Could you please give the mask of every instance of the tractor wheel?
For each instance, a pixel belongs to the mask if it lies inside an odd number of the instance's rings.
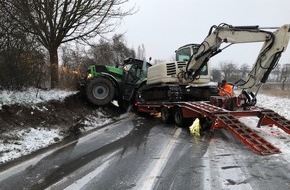
[[[173,117],[174,119],[175,124],[179,127],[189,127],[192,123],[192,119],[188,118],[184,118],[183,115],[182,109],[180,108],[176,108],[174,111]]]
[[[172,115],[171,110],[165,107],[162,107],[161,110],[161,121],[164,123],[171,123],[172,121]]]
[[[114,85],[109,79],[103,78],[95,78],[88,83],[86,91],[87,99],[88,97],[89,101],[98,106],[102,106],[107,104],[111,102],[114,99],[116,90],[115,89]]]

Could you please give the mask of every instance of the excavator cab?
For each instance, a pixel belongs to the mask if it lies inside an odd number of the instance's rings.
[[[200,45],[198,44],[188,44],[178,48],[175,52],[175,57],[176,61],[184,62],[188,62],[190,59],[192,55],[196,54]],[[201,68],[200,75],[208,75],[208,64],[206,64]]]
[[[186,45],[185,45],[179,48],[175,51],[175,57],[176,61],[184,61],[188,62],[189,61],[191,56],[197,52],[199,45],[200,44],[188,44]]]

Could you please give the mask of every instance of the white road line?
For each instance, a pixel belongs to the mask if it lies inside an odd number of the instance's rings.
[[[178,128],[173,136],[173,137],[165,146],[162,151],[159,159],[154,161],[151,165],[151,166],[147,168],[148,169],[144,172],[143,176],[146,175],[144,182],[143,179],[145,178],[141,177],[140,181],[139,179],[141,185],[136,187],[139,190],[149,190],[153,189],[153,186],[157,177],[159,176],[166,164],[170,155],[171,154],[177,140],[182,130],[181,128]]]
[[[68,186],[62,190],[74,190],[83,188],[85,185],[89,183],[92,179],[98,175],[103,171],[109,166],[111,161],[109,160],[108,160],[95,170],[84,176],[69,186]]]
[[[212,187],[211,180],[211,167],[210,163],[209,148],[204,155],[202,159],[205,170],[204,171],[203,181],[204,189],[209,190],[213,189],[210,187]]]
[[[108,160],[101,164],[102,165],[81,178],[79,180],[75,181],[71,184],[62,190],[72,190],[81,189],[93,179],[101,173],[114,161],[114,157],[118,154],[120,153],[120,151],[116,151],[101,159],[104,160]],[[61,184],[69,183],[74,176],[78,173],[82,173],[82,171],[86,171],[89,168],[94,166],[96,162],[97,161],[93,160],[91,162],[84,166],[80,168],[73,173],[69,176],[67,176],[58,182],[49,187],[44,190],[48,190],[57,189],[62,186],[64,186]]]

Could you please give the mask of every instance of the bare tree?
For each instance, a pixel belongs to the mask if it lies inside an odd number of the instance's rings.
[[[281,76],[282,70],[281,66],[280,65],[276,65],[276,66],[272,71],[271,75],[273,75],[274,79],[272,79],[276,82],[281,82],[282,78]]]
[[[233,63],[233,61],[222,61],[224,62],[220,62],[220,70],[225,80],[232,81],[236,80],[237,78],[236,76],[238,75],[237,70],[237,68],[236,64]]]
[[[218,69],[214,68],[214,70],[213,68],[211,72],[212,78],[213,81],[221,82],[222,81],[222,77],[221,73]]]
[[[3,10],[4,8],[0,5],[0,70],[0,88],[8,89],[13,90],[20,90],[26,87],[31,86],[39,86],[42,81],[41,80],[44,75],[43,68],[39,66],[44,62],[44,58],[45,56],[38,41],[35,40],[34,36],[21,30],[21,26],[16,22],[13,19],[7,12]],[[13,10],[10,11],[13,13]]]
[[[113,43],[112,44],[113,54],[114,63],[116,64],[120,63],[126,58],[130,57],[135,58],[135,51],[132,49],[128,48],[124,38],[124,35],[122,34],[115,34],[112,39]]]
[[[241,78],[245,78],[246,76],[250,71],[250,66],[247,64],[245,63],[241,65],[240,68],[241,74]]]
[[[137,52],[137,57],[138,59],[143,60],[146,56],[146,52],[144,44],[143,43],[141,47],[139,44]]]
[[[62,88],[70,88],[72,89],[76,87],[77,80],[81,77],[81,68],[84,63],[86,58],[85,55],[85,50],[81,50],[78,45],[78,44],[73,48],[70,47],[72,46],[66,45],[61,47],[62,51],[62,63],[60,72],[60,79],[59,86]]]
[[[86,41],[91,38],[114,30],[115,22],[127,15],[133,14],[133,9],[123,10],[120,7],[130,0],[1,0],[0,4],[13,18],[16,21],[23,27],[25,31],[35,35],[39,41],[49,52],[51,69],[51,87],[53,88],[57,87],[59,79],[58,78],[58,49],[61,44],[67,42],[74,40],[81,40]]]
[[[122,63],[124,59],[130,57],[135,58],[135,52],[134,50],[127,47],[124,37],[122,34],[117,34],[113,36],[111,41],[106,41],[102,39],[99,42],[99,43],[92,46],[91,47],[90,51],[93,55],[94,59],[94,64],[105,65],[107,65],[118,66],[116,65]]]

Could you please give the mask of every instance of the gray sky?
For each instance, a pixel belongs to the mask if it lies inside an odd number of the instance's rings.
[[[151,56],[154,59],[163,59],[168,60],[172,58],[176,49],[181,46],[190,43],[201,43],[208,33],[211,26],[225,23],[232,25],[258,25],[262,27],[279,27],[285,24],[290,24],[290,0],[198,0],[131,0],[132,4],[139,8],[139,11],[134,15],[126,17],[116,31],[118,33],[124,33],[128,46],[137,49],[138,46],[144,44],[147,58]],[[234,45],[225,50],[211,60],[211,64],[216,64],[221,61],[233,61],[238,64],[248,63],[252,64],[255,60],[261,47],[262,43],[255,43],[253,44],[240,44]],[[279,64],[290,63],[290,43],[287,50],[282,55]]]

